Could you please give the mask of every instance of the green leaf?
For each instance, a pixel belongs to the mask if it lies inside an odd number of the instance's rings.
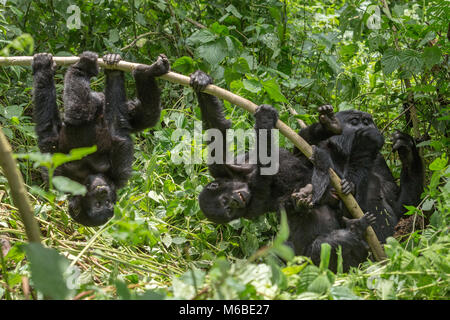
[[[17,117],[17,118],[21,116],[23,111],[23,108],[17,105],[13,105],[3,108],[2,106],[0,109],[0,114],[6,118],[7,119],[12,119],[13,117]]]
[[[263,81],[262,83],[265,90],[268,94],[271,99],[275,102],[283,102],[287,103],[288,101],[283,94],[282,94],[279,86],[275,79],[270,79],[272,80]]]
[[[245,89],[253,93],[257,93],[262,90],[262,85],[258,80],[254,79],[244,79],[242,82]]]
[[[73,195],[85,195],[87,191],[86,187],[83,185],[66,177],[62,176],[55,176],[53,179],[53,184],[55,188],[62,192],[66,193],[70,193]]]
[[[214,22],[210,27],[209,29],[214,33],[224,36],[230,35],[229,34],[229,32],[228,27],[217,22]]]
[[[320,294],[323,294],[327,292],[331,286],[330,282],[327,276],[323,274],[321,274],[308,286],[307,290],[313,292]]]
[[[406,49],[400,53],[400,57],[402,66],[407,70],[415,74],[420,72],[422,69],[423,65],[423,61],[422,57],[420,53],[414,50],[410,49]]]
[[[331,250],[331,246],[327,243],[322,243],[321,246],[321,259],[319,269],[323,271],[324,270],[328,269],[330,258]]]
[[[401,59],[399,53],[399,52],[394,49],[390,48],[390,49],[386,50],[381,59],[381,60],[383,71],[386,75],[389,75],[399,68],[401,65]]]
[[[97,146],[93,145],[95,146],[90,147],[76,148],[71,150],[69,154],[57,153],[56,153],[52,155],[52,159],[53,165],[55,168],[63,164],[68,162],[82,159],[84,157],[97,151]]]
[[[334,56],[324,55],[323,58],[327,63],[329,66],[333,71],[336,74],[340,73],[342,70],[338,63],[337,64],[336,57]]]
[[[224,58],[228,56],[228,47],[225,41],[222,39],[212,43],[205,44],[197,48],[197,54],[212,66],[215,66],[221,63]]]
[[[357,51],[358,49],[357,45],[355,44],[348,44],[350,45],[345,45],[340,47],[340,51],[339,52],[341,57],[342,57],[347,60],[353,57]]]
[[[48,153],[44,153],[34,152],[36,153],[19,154],[15,154],[15,158],[27,159],[33,161],[35,167],[43,166],[47,168],[51,168],[52,166],[52,155]]]
[[[70,292],[67,286],[66,281],[63,276],[64,272],[68,267],[70,263],[67,259],[60,255],[56,250],[43,247],[40,243],[32,243],[24,245],[24,246],[27,257],[30,262],[31,276],[35,287],[46,296],[59,300],[67,298]]]
[[[178,59],[171,65],[172,69],[173,69],[184,74],[189,74],[195,71],[195,64],[192,58],[187,56],[183,56]]]
[[[427,199],[422,205],[422,210],[427,211],[431,210],[432,209],[435,202],[434,199]]]
[[[187,44],[192,46],[196,46],[200,44],[203,44],[211,42],[215,40],[216,36],[213,34],[207,29],[200,29],[192,34],[186,41]]]
[[[423,56],[423,60],[426,66],[429,68],[433,67],[434,65],[439,63],[441,59],[441,55],[442,55],[440,48],[436,46],[432,46],[434,47],[427,47],[424,49]]]
[[[109,32],[109,41],[111,41],[113,43],[117,42],[120,39],[118,30],[116,29],[111,29]]]
[[[237,18],[240,19],[242,18],[242,16],[236,8],[236,7],[231,4],[226,8],[225,9],[226,11],[232,14]]]
[[[330,293],[334,300],[362,300],[362,299],[354,294],[352,290],[346,287],[340,286],[336,287],[332,287],[330,291]]]
[[[439,158],[437,158],[429,165],[429,169],[433,171],[438,171],[444,169],[447,165],[448,160],[445,155],[446,154],[441,154],[443,155]]]
[[[121,282],[123,281],[116,280],[115,283],[116,288],[116,292],[118,296],[121,300],[130,300],[131,298],[131,294],[126,284],[127,283]]]

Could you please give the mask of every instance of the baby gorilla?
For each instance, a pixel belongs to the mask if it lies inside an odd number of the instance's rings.
[[[96,145],[98,151],[79,160],[67,163],[57,168],[55,175],[65,176],[86,186],[88,192],[83,196],[74,196],[69,199],[69,213],[78,222],[87,226],[97,226],[106,223],[113,215],[117,189],[123,187],[131,174],[133,157],[133,144],[130,134],[153,126],[159,121],[161,109],[160,100],[160,92],[155,78],[168,72],[170,67],[168,59],[164,55],[160,55],[155,63],[150,66],[141,65],[133,71],[137,89],[137,99],[127,101],[125,92],[124,75],[122,71],[109,69],[105,70],[106,84],[104,93],[94,92],[90,89],[90,79],[99,73],[97,53],[85,52],[80,55],[80,60],[69,68],[65,76],[64,85],[64,116],[61,121],[57,105],[54,80],[55,66],[51,54],[46,53],[36,54],[33,59],[32,67],[34,79],[34,116],[40,151],[44,153],[68,153],[71,149]],[[106,54],[103,59],[107,65],[116,65],[122,58],[117,54]]]

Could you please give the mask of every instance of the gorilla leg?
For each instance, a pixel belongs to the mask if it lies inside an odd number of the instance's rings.
[[[139,66],[133,73],[137,89],[137,99],[128,102],[128,107],[130,115],[130,121],[133,131],[139,131],[154,126],[159,121],[161,112],[160,91],[157,82],[155,78],[169,72],[170,66],[169,60],[165,55],[161,54],[158,58],[156,62],[149,66]]]

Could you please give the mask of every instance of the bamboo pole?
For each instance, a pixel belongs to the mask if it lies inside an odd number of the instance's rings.
[[[14,204],[18,209],[25,227],[27,237],[30,242],[40,242],[40,230],[37,222],[34,216],[27,194],[24,184],[23,178],[17,167],[16,161],[13,157],[12,149],[0,127],[0,165],[3,169],[3,171],[9,183],[12,199]]]
[[[226,100],[244,109],[253,114],[258,106],[252,102],[217,86],[213,85],[208,85],[203,92],[213,95],[223,100]],[[337,174],[330,167],[330,178],[331,184],[335,189],[347,208],[354,218],[360,218],[364,215],[352,194],[344,195],[341,191],[341,181]],[[300,136],[288,126],[279,119],[276,126],[282,134],[288,138],[309,160],[312,156],[313,152],[311,146]],[[382,247],[372,227],[368,226],[366,233],[366,239],[377,261],[385,260],[386,256]],[[30,66],[34,57],[28,56],[18,56],[16,57],[0,57],[0,66],[9,66],[13,65],[22,66]],[[106,68],[116,69],[129,72],[135,69],[140,64],[124,61],[119,61],[115,66],[106,65],[100,57],[98,61],[99,66]],[[186,76],[173,72],[169,72],[159,78],[185,86],[189,86],[190,78]],[[58,65],[70,65],[75,63],[80,59],[77,57],[53,57],[53,61]]]

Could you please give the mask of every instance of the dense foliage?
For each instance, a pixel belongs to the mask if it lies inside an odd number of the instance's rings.
[[[87,228],[72,222],[67,215],[66,197],[61,190],[80,191],[57,180],[49,191],[45,186],[36,167],[40,163],[52,168],[62,161],[38,153],[32,120],[31,71],[24,67],[2,67],[0,75],[0,125],[18,157],[41,230],[45,246],[26,244],[24,227],[12,202],[7,180],[0,174],[0,235],[3,253],[0,268],[0,299],[22,299],[29,297],[108,299],[112,298],[261,299],[448,299],[450,266],[450,237],[448,233],[450,204],[449,129],[449,89],[450,5],[446,0],[415,1],[301,0],[202,1],[143,0],[43,1],[9,0],[0,2],[1,56],[30,55],[36,52],[50,52],[57,56],[76,55],[88,49],[97,53],[117,52],[127,61],[150,63],[162,52],[171,60],[173,70],[187,75],[199,68],[211,74],[217,84],[258,104],[270,103],[278,109],[282,120],[294,128],[299,128],[298,117],[308,124],[316,120],[317,106],[330,102],[338,111],[353,108],[370,112],[386,138],[397,129],[411,133],[420,143],[427,168],[426,187],[420,206],[408,208],[413,222],[409,235],[398,239],[390,238],[385,246],[389,261],[385,265],[369,261],[345,274],[328,271],[326,249],[320,267],[313,266],[306,257],[295,257],[282,243],[287,237],[286,223],[273,213],[253,221],[241,219],[220,227],[207,221],[199,209],[197,195],[210,178],[204,165],[176,165],[170,159],[176,145],[170,138],[175,128],[184,128],[192,132],[200,114],[192,89],[161,81],[164,109],[159,125],[134,137],[135,149],[134,175],[126,187],[120,191],[114,219],[103,228]],[[237,128],[252,128],[253,116],[225,101],[226,112]],[[397,178],[400,171],[400,161],[390,152],[391,142],[387,139],[383,153]],[[64,67],[56,75],[58,96],[61,101]],[[100,92],[103,87],[103,76],[99,75],[92,87]],[[76,21],[77,12],[81,18],[79,28],[70,28]],[[128,88],[134,88],[131,76],[127,74]],[[292,146],[282,137],[282,146]],[[290,107],[299,114],[291,115]]]

